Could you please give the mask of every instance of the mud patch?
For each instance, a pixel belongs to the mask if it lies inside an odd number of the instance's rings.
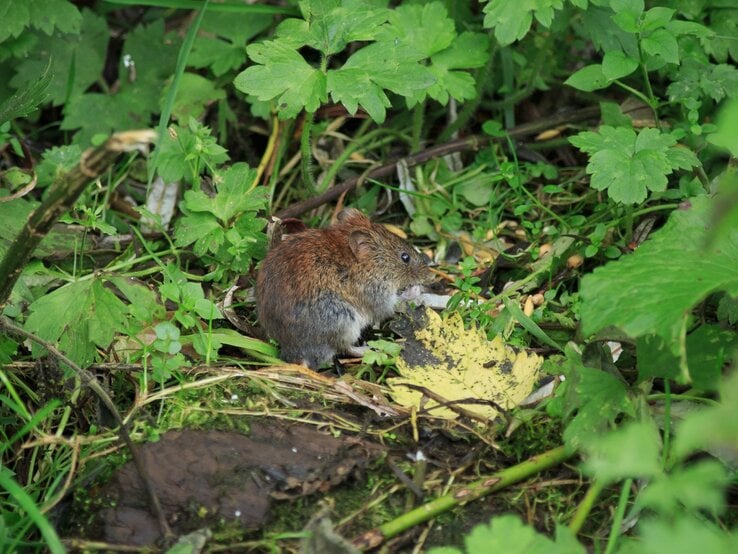
[[[249,436],[234,432],[195,430],[172,431],[164,434],[159,442],[139,446],[150,479],[154,484],[171,527],[178,535],[222,521],[236,521],[245,529],[258,528],[266,519],[272,499],[287,499],[325,491],[356,474],[383,451],[379,445],[350,438],[337,439],[319,432],[308,426],[282,425],[271,422],[253,424]],[[112,543],[143,546],[154,543],[160,536],[157,520],[149,510],[149,501],[134,465],[130,462],[119,470],[103,491],[109,507],[101,513],[105,540]]]

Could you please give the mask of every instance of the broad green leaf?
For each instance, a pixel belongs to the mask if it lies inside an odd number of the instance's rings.
[[[126,95],[120,95],[112,96],[100,93],[84,93],[68,103],[65,112],[65,116],[60,128],[64,130],[79,130],[77,137],[77,142],[84,146],[88,145],[93,136],[97,134],[109,135],[114,131],[121,131],[133,128],[135,124],[130,115],[138,112],[140,105],[133,97]]]
[[[286,20],[277,30],[277,37],[289,41],[292,46],[308,45],[328,56],[343,51],[349,42],[374,40],[382,25],[386,21],[390,11],[386,9],[386,2],[351,0],[342,0],[338,2],[301,2],[301,8],[306,22]]]
[[[187,121],[191,117],[198,119],[204,114],[208,105],[218,100],[225,98],[225,90],[216,87],[214,82],[198,74],[186,72],[182,74],[172,112],[173,118],[179,121]],[[169,87],[165,87],[162,91],[160,106],[164,106]]]
[[[718,63],[727,63],[732,57],[732,60],[738,60],[738,29],[738,9],[727,9],[716,10],[711,18],[709,30],[715,35],[709,41],[705,41],[704,46],[706,52],[715,58]],[[671,22],[672,25],[677,22]]]
[[[647,196],[648,191],[664,191],[668,183],[667,176],[675,170],[690,164],[698,165],[697,157],[686,155],[669,153],[676,148],[674,138],[653,128],[645,128],[637,134],[632,128],[601,126],[599,132],[584,132],[570,138],[570,142],[582,150],[591,154],[586,170],[592,175],[591,186],[597,190],[607,190],[610,197],[617,202],[631,204],[642,202]]]
[[[638,525],[638,537],[618,550],[618,554],[659,554],[667,552],[671,554],[693,554],[697,552],[715,554],[733,554],[738,548],[738,533],[728,533],[704,517],[680,516],[672,519],[662,518],[645,518]]]
[[[554,415],[571,419],[564,433],[565,442],[574,448],[579,448],[593,437],[612,427],[616,419],[623,414],[634,415],[634,407],[628,396],[628,390],[625,384],[606,371],[585,366],[579,353],[570,344],[565,347],[565,357],[548,360],[555,365],[556,374],[563,374],[567,379],[556,389],[556,397],[548,404],[547,409]]]
[[[412,97],[418,101],[422,101],[426,93],[432,98],[444,105],[448,102],[449,96],[455,98],[458,102],[476,97],[476,84],[474,78],[468,73],[464,71],[454,71],[458,69],[481,67],[487,61],[489,54],[489,41],[485,34],[467,32],[458,36],[450,47],[434,55],[431,59],[429,70],[436,79],[436,82],[425,90],[421,89]]]
[[[494,28],[496,38],[502,46],[508,45],[515,41],[523,38],[530,29],[534,15],[543,26],[548,28],[552,22],[554,10],[563,9],[563,0],[521,0],[514,2],[506,0],[491,0],[484,7],[485,18],[484,19],[484,28]]]
[[[325,75],[308,64],[295,49],[281,41],[266,41],[262,43],[250,45],[247,49],[248,54],[257,65],[253,65],[237,75],[234,81],[236,88],[261,100],[276,100],[280,116],[286,118],[295,117],[303,108],[312,113],[327,99]]]
[[[106,348],[111,344],[116,333],[124,331],[127,307],[112,291],[105,287],[103,279],[95,278],[67,284],[37,299],[28,307],[31,313],[26,322],[25,329],[52,343],[58,343],[58,347],[74,361],[84,367],[94,362],[97,347]],[[34,345],[33,350],[34,356],[42,355],[42,349]]]
[[[428,69],[418,64],[419,53],[387,43],[375,43],[361,49],[352,55],[340,69],[329,71],[327,78],[327,89],[334,101],[342,103],[351,114],[355,113],[359,105],[363,107],[372,118],[379,123],[383,122],[390,103],[383,89],[387,89],[404,96],[410,96],[417,90],[431,86],[436,81]]]
[[[719,234],[712,236],[712,223],[713,204],[707,196],[692,198],[683,208],[672,213],[664,227],[655,233],[632,254],[598,268],[581,280],[581,333],[588,336],[608,326],[616,326],[631,337],[635,338],[655,333],[674,349],[679,344],[684,322],[691,309],[711,293],[723,291],[738,296],[738,228],[724,226]],[[694,268],[700,268],[696,277]]]
[[[448,16],[446,9],[441,2],[435,1],[424,5],[410,4],[403,5],[391,11],[389,17],[389,23],[382,28],[378,35],[379,40],[389,43],[397,41],[401,43],[403,47],[416,49],[425,59],[448,48],[453,44],[456,34],[454,21]]]
[[[708,136],[707,139],[710,143],[728,150],[734,158],[738,158],[738,135],[734,132],[738,127],[738,99],[735,99],[723,106],[718,117],[718,131]]]
[[[587,92],[604,88],[609,85],[611,81],[604,74],[602,65],[598,64],[592,64],[580,69],[570,76],[564,83],[577,89]]]
[[[640,18],[644,10],[644,0],[610,0],[609,4],[612,10],[616,13],[623,13],[628,14],[634,18]]]
[[[66,0],[0,0],[0,43],[11,37],[17,37],[28,27],[39,29],[47,35],[51,35],[56,30],[62,33],[78,33],[82,16],[74,4]]]
[[[669,474],[660,475],[643,490],[639,496],[638,503],[643,506],[650,508],[661,514],[669,516],[676,515],[686,508],[690,513],[704,510],[715,516],[723,512],[725,508],[725,487],[729,484],[730,480],[723,465],[717,461],[712,459],[696,462],[695,465],[679,467]]]
[[[221,177],[222,181],[217,184],[217,191],[215,195],[207,195],[199,190],[190,190],[185,193],[184,205],[189,212],[210,212],[220,220],[224,225],[233,223],[232,219],[237,215],[247,211],[255,212],[264,208],[267,198],[265,194],[269,193],[263,187],[251,188],[257,172],[244,163],[237,163],[226,170]]]
[[[51,69],[52,81],[49,90],[51,100],[55,106],[66,103],[68,90],[70,99],[78,96],[99,79],[103,69],[109,37],[109,32],[105,20],[88,9],[82,11],[82,21],[79,33],[69,34],[58,33],[48,37],[39,37],[39,44],[29,56],[18,64],[16,74],[11,80],[11,85],[16,88],[20,88],[36,81],[45,71],[51,58]]]
[[[489,525],[479,525],[472,529],[471,533],[465,537],[466,552],[470,554],[479,553],[503,552],[507,554],[584,554],[585,549],[572,538],[571,534],[561,528],[557,529],[557,537],[555,542],[546,536],[536,531],[533,527],[523,524],[518,515],[507,514],[493,517]]]
[[[674,441],[673,454],[679,461],[698,451],[708,451],[720,456],[725,456],[729,458],[731,464],[735,465],[738,451],[738,372],[733,370],[732,375],[725,379],[721,387],[720,403],[716,406],[701,409],[687,414],[680,425]]]
[[[617,430],[598,437],[593,437],[582,446],[587,454],[583,466],[585,473],[604,483],[609,483],[630,477],[634,478],[655,477],[661,474],[660,449],[660,437],[656,428],[652,422],[631,422]]]
[[[670,22],[675,12],[674,9],[663,7],[655,7],[648,10],[644,13],[640,27],[640,33],[648,33],[664,27]]]
[[[124,58],[135,66],[135,79],[121,78],[119,88],[114,94],[88,93],[73,97],[66,106],[64,119],[60,128],[69,130],[80,129],[75,138],[78,143],[87,144],[93,135],[144,127],[149,125],[152,115],[160,110],[159,102],[162,90],[173,72],[180,40],[173,33],[165,33],[164,23],[161,19],[147,26],[140,25],[129,34],[123,47],[119,68],[120,75],[128,75],[129,69],[125,67]]]
[[[37,165],[36,170],[39,186],[45,187],[50,185],[69,171],[79,163],[82,153],[81,148],[77,145],[66,145],[68,146],[54,147],[48,149],[43,152],[41,162]]]
[[[201,31],[211,36],[197,36],[187,61],[188,65],[195,67],[210,67],[215,75],[219,76],[242,65],[246,56],[245,48],[246,42],[269,27],[273,19],[272,14],[242,13],[232,13],[218,12],[209,10],[204,16],[201,25]]]
[[[622,78],[634,72],[638,67],[638,61],[619,51],[609,51],[604,54],[602,66],[602,73],[608,81]]]
[[[176,222],[174,241],[177,246],[187,246],[194,243],[194,252],[200,256],[210,252],[217,252],[225,239],[225,233],[222,227],[216,218],[210,214],[206,213],[187,213]]]
[[[659,29],[641,39],[641,44],[644,51],[652,56],[660,57],[665,61],[671,63],[678,64],[680,59],[679,56],[679,50],[676,38],[670,31],[663,29]]]

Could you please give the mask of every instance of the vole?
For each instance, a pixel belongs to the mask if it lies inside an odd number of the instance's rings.
[[[428,283],[433,279],[427,258],[403,240],[355,209],[344,209],[339,213],[336,223],[325,229],[309,229],[289,236],[271,248],[262,263],[257,278],[256,295],[258,318],[268,336],[279,341],[283,360],[317,369],[338,354],[350,352],[365,327],[379,323],[392,315],[400,293],[411,286]]]

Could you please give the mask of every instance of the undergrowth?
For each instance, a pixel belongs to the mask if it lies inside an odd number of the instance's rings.
[[[738,547],[736,504],[738,436],[738,174],[738,9],[723,1],[557,0],[530,2],[304,0],[267,3],[110,0],[96,3],[61,0],[0,1],[0,328],[0,548],[4,553],[106,549],[84,533],[90,483],[102,483],[125,458],[112,419],[72,366],[91,371],[109,393],[137,443],[156,440],[169,430],[185,427],[247,431],[251,418],[271,418],[383,443],[396,472],[383,457],[363,479],[322,495],[322,506],[347,538],[378,528],[392,551],[467,552],[734,552]],[[504,413],[484,426],[465,417],[443,422],[422,410],[383,420],[320,380],[255,371],[280,365],[277,346],[250,332],[256,319],[249,290],[269,243],[267,227],[270,215],[324,226],[343,204],[358,208],[400,231],[437,263],[444,318],[460,313],[465,328],[544,357],[543,372],[557,384],[547,399]],[[294,551],[319,503],[311,497],[278,506],[274,524],[260,530],[215,528],[211,550]],[[564,445],[565,456],[529,480],[450,509],[428,524],[412,508]],[[402,342],[388,325],[370,332],[368,353],[346,366],[346,382],[384,386],[395,375]],[[119,148],[111,153],[110,134],[156,127],[159,135],[134,133],[116,137]],[[429,465],[406,456],[421,449]],[[406,527],[383,527],[408,516]],[[414,478],[423,498],[409,492]]]

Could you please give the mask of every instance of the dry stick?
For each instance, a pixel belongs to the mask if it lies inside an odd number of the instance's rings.
[[[94,391],[103,402],[114,418],[119,428],[119,435],[130,451],[133,461],[146,489],[163,535],[168,539],[174,536],[168,524],[157,495],[152,483],[148,478],[143,461],[128,432],[122,418],[115,405],[107,393],[90,372],[80,367],[50,343],[25,330],[11,322],[8,318],[0,315],[0,327],[4,328],[11,333],[32,340],[44,348],[59,360],[73,369],[90,389]]]
[[[102,145],[84,152],[78,165],[53,184],[43,202],[31,215],[0,263],[0,311],[3,308],[14,286],[36,247],[48,233],[61,215],[70,210],[78,198],[90,182],[98,178],[122,153],[144,148],[157,137],[153,130],[141,130],[115,133]]]
[[[537,133],[563,124],[572,123],[597,117],[601,114],[599,107],[588,107],[577,111],[518,126],[508,130],[506,137],[497,138],[475,135],[441,144],[404,158],[409,168],[452,153],[479,149],[492,141],[499,141],[506,140],[507,135],[511,138],[519,138]],[[362,176],[349,179],[331,188],[319,195],[294,204],[274,214],[282,219],[298,216],[317,207],[334,200],[344,193],[353,189],[361,182],[366,179],[385,177],[394,173],[399,160],[394,160],[375,169]]]
[[[396,536],[414,526],[429,520],[455,507],[477,499],[527,478],[536,473],[563,462],[572,456],[574,452],[562,446],[533,457],[521,463],[498,472],[466,486],[458,488],[451,493],[424,504],[415,509],[408,512],[393,520],[366,532],[353,540],[352,544],[361,550],[374,549],[388,539]]]

